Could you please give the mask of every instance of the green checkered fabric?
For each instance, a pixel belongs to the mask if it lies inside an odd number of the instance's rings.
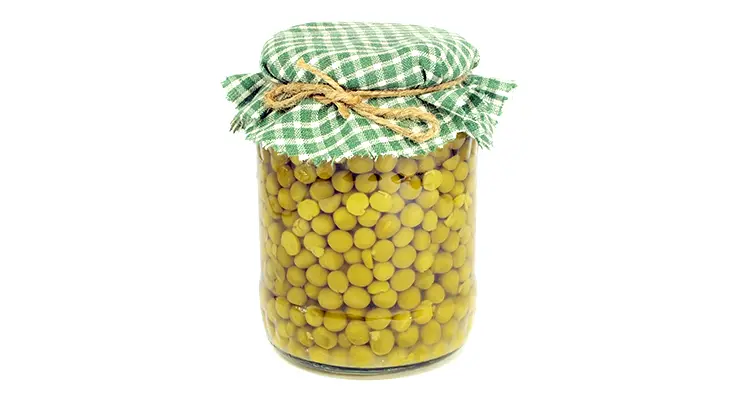
[[[493,130],[503,105],[516,83],[470,75],[480,59],[477,50],[460,36],[441,29],[409,25],[366,23],[311,23],[293,27],[277,34],[266,43],[262,51],[260,73],[229,76],[223,83],[229,101],[237,106],[238,112],[231,124],[232,131],[243,130],[249,139],[266,148],[318,164],[325,161],[337,161],[354,156],[376,157],[386,155],[409,157],[428,153],[454,139],[457,133],[464,132],[476,139],[480,147],[491,147]],[[262,96],[276,84],[290,82],[323,83],[314,75],[296,67],[295,62],[300,58],[330,76],[347,90],[391,90],[429,87],[469,74],[462,84],[446,90],[410,97],[368,99],[368,104],[385,108],[417,107],[433,113],[441,123],[439,134],[424,143],[416,143],[354,113],[348,118],[342,117],[335,105],[325,105],[310,98],[287,110],[273,111],[265,107]],[[417,130],[425,128],[424,124],[402,121],[400,125]]]

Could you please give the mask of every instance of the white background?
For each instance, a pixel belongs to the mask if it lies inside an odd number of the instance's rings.
[[[536,2],[294,1],[245,2],[6,2],[0,10],[0,393],[215,393],[284,392],[391,393],[395,392],[608,393],[748,393],[750,389],[750,90],[747,11],[723,1]],[[289,365],[274,353],[264,337],[258,302],[259,276],[254,146],[227,131],[233,111],[218,83],[229,74],[256,72],[262,43],[277,31],[301,22],[333,20],[404,22],[439,26],[462,34],[478,47],[483,58],[476,74],[516,80],[519,85],[498,126],[494,149],[480,154],[478,257],[479,308],[470,340],[458,357],[430,371],[397,379],[362,381],[318,375]]]

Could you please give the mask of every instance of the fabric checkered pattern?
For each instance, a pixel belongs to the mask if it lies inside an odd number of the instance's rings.
[[[460,36],[440,29],[408,25],[365,23],[311,23],[294,27],[277,34],[264,45],[261,57],[261,73],[229,76],[223,83],[229,101],[237,106],[238,112],[232,122],[232,131],[244,130],[248,138],[263,147],[318,164],[325,161],[337,161],[354,156],[376,157],[386,155],[411,157],[428,153],[454,139],[457,133],[464,132],[476,139],[480,147],[491,147],[493,130],[504,103],[515,84],[468,74],[479,62],[478,51]],[[466,81],[454,88],[412,97],[368,99],[368,104],[380,107],[418,107],[433,113],[441,123],[440,133],[424,143],[416,143],[356,114],[344,119],[334,105],[324,105],[313,99],[305,99],[298,105],[285,111],[273,111],[265,107],[262,96],[276,84],[291,82],[322,83],[317,77],[296,67],[295,62],[300,58],[330,76],[346,89],[359,90],[390,90],[428,87],[469,75]],[[426,125],[403,121],[402,125],[416,130]]]

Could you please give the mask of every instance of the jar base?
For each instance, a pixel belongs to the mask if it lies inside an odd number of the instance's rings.
[[[274,345],[274,349],[286,359],[296,365],[303,368],[326,373],[339,375],[358,376],[363,377],[381,375],[390,375],[412,371],[437,364],[447,359],[458,352],[460,348],[444,355],[433,359],[417,363],[402,366],[370,368],[345,367],[319,363],[299,358],[279,349]]]

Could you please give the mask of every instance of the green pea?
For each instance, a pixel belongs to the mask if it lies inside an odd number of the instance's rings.
[[[459,273],[455,270],[451,270],[446,273],[441,275],[438,281],[442,286],[447,294],[454,295],[458,294],[459,278]]]
[[[441,336],[441,327],[439,323],[435,320],[431,320],[420,328],[420,337],[423,344],[428,345],[432,345],[436,343],[440,340]]]
[[[373,246],[371,250],[372,252],[372,260],[379,262],[385,262],[389,260],[393,255],[395,251],[395,247],[391,241],[387,240],[378,240]]]
[[[305,271],[295,266],[294,266],[287,269],[286,273],[286,277],[289,282],[292,286],[299,287],[303,287],[306,282]]]
[[[414,269],[418,272],[422,273],[430,269],[434,262],[434,256],[431,252],[427,251],[421,251],[417,253],[414,264]]]
[[[416,324],[423,325],[429,322],[433,317],[433,303],[428,300],[424,300],[418,305],[412,313],[413,319]]]
[[[332,176],[331,181],[332,185],[337,192],[344,193],[349,192],[354,186],[354,179],[352,173],[348,171],[338,171]]]
[[[327,281],[328,287],[336,293],[343,294],[349,286],[349,282],[345,273],[341,271],[334,271],[329,273],[327,277]]]
[[[419,225],[422,221],[424,217],[424,213],[423,209],[419,205],[414,203],[410,203],[404,207],[400,215],[401,224],[407,227],[415,227]]]
[[[398,346],[404,348],[408,348],[414,345],[418,342],[419,338],[419,328],[416,326],[411,326],[399,333],[397,337],[397,342],[396,342]]]
[[[321,290],[318,295],[318,302],[321,306],[327,310],[335,310],[341,307],[343,300],[341,295],[326,287]]]
[[[369,342],[369,334],[370,328],[364,321],[353,320],[349,321],[347,326],[345,329],[345,335],[352,345],[363,345]]]
[[[385,292],[389,290],[390,286],[388,282],[386,281],[373,281],[367,286],[367,290],[369,294],[374,295],[380,294]]]
[[[335,171],[335,165],[330,162],[320,163],[316,168],[316,175],[321,179],[330,179]]]
[[[394,313],[392,317],[390,325],[391,329],[399,333],[404,332],[411,326],[412,320],[411,313],[408,311],[399,311]]]
[[[396,172],[405,177],[410,177],[416,174],[418,169],[417,163],[414,159],[408,158],[399,158],[396,165]]]
[[[383,191],[377,191],[372,194],[369,199],[369,203],[371,207],[377,211],[382,212],[388,212],[391,208],[393,203],[391,195]]]
[[[320,257],[324,254],[327,243],[325,239],[321,236],[312,232],[306,234],[303,240],[303,244],[305,248],[311,252],[315,257]],[[289,253],[291,255],[295,254]]]
[[[377,239],[374,231],[369,228],[363,227],[356,230],[353,240],[355,246],[360,249],[366,249],[372,247],[375,243]]]
[[[343,256],[330,248],[326,248],[323,255],[319,259],[319,264],[323,267],[331,271],[336,270],[343,266],[344,260]]]
[[[328,235],[327,239],[328,243],[333,250],[339,253],[343,253],[350,249],[353,245],[353,240],[352,235],[348,232],[340,230],[334,230]]]
[[[369,367],[374,363],[375,357],[369,346],[352,346],[349,350],[349,359],[353,366],[362,367]]]
[[[445,292],[442,286],[437,283],[433,283],[425,292],[425,298],[430,301],[436,304],[442,303],[445,298]]]
[[[394,194],[399,190],[401,183],[401,177],[397,174],[390,172],[380,174],[380,179],[378,183],[378,188],[382,191],[389,194]]]
[[[405,200],[413,200],[417,198],[422,191],[422,187],[421,180],[415,177],[413,178],[404,179],[400,185],[399,190],[399,195]]]
[[[314,200],[319,201],[331,197],[335,192],[331,182],[327,181],[319,180],[310,185],[309,189],[310,195]]]
[[[367,157],[353,157],[347,160],[347,166],[351,172],[356,174],[360,174],[372,171],[374,164],[373,160]]]
[[[430,245],[431,239],[430,233],[421,229],[417,229],[419,230],[415,230],[414,237],[412,244],[417,251],[423,251],[428,249]]]
[[[415,280],[416,275],[414,271],[410,269],[400,269],[395,272],[390,280],[390,285],[392,289],[398,292],[402,292],[406,290],[411,287]]]
[[[428,289],[433,284],[435,280],[435,276],[433,272],[428,270],[424,272],[417,272],[414,286],[415,285],[418,289],[424,290]]]
[[[314,217],[311,222],[311,227],[313,231],[319,235],[324,236],[328,234],[335,229],[335,224],[331,216],[323,214]]]
[[[280,239],[281,245],[290,256],[296,256],[300,251],[300,243],[298,238],[292,232],[288,231],[284,231],[282,234]]]
[[[357,191],[364,193],[370,193],[376,190],[378,186],[378,179],[376,175],[372,173],[358,174],[355,179],[355,187]]]
[[[406,268],[411,266],[414,262],[417,256],[417,252],[413,246],[409,245],[401,248],[397,248],[394,253],[392,259],[393,265],[397,268]]]
[[[319,287],[327,285],[327,276],[329,272],[328,270],[324,268],[319,264],[316,264],[306,269],[305,274],[307,281],[314,285]]]
[[[392,171],[395,167],[397,163],[398,159],[393,156],[389,156],[379,156],[375,161],[374,167],[378,171],[382,173],[386,173]]]
[[[352,286],[347,289],[343,297],[344,303],[349,306],[353,308],[364,308],[368,306],[370,302],[370,296],[365,289],[360,287],[356,287]]]
[[[300,306],[304,305],[307,301],[307,295],[303,289],[296,287],[292,287],[294,288],[289,289],[286,295],[288,301],[292,304]]]
[[[334,194],[333,196],[323,199],[318,202],[319,204],[320,210],[326,213],[330,214],[336,211],[340,207],[342,199],[342,194]]]
[[[313,327],[317,327],[322,325],[323,321],[324,311],[317,307],[308,307],[305,312],[305,319],[308,324]]]
[[[372,303],[376,306],[382,308],[389,308],[393,307],[397,303],[399,295],[394,289],[389,289],[384,292],[372,295]]]
[[[438,305],[435,312],[435,320],[441,324],[445,324],[449,322],[452,318],[455,312],[455,303],[453,298],[446,300]]]
[[[319,346],[324,349],[330,349],[334,347],[337,343],[337,336],[328,330],[324,327],[320,326],[313,329],[312,333],[315,344]]]
[[[450,271],[453,267],[452,255],[445,252],[441,252],[436,255],[432,268],[436,274],[442,274]]]
[[[394,265],[388,262],[380,262],[374,265],[373,272],[373,276],[378,280],[382,281],[386,281],[390,279],[393,275],[395,273],[395,269]]]
[[[398,294],[398,304],[401,309],[411,310],[417,307],[421,301],[421,294],[419,289],[415,287],[410,287],[403,291]]]
[[[379,356],[383,356],[389,353],[392,349],[394,345],[395,341],[394,335],[392,331],[388,330],[383,330],[379,331],[372,331],[370,334],[370,346],[373,353]]]
[[[401,228],[401,223],[396,215],[390,214],[385,214],[379,219],[375,225],[375,232],[376,236],[380,239],[386,239],[390,238],[396,234]]]
[[[297,202],[303,201],[307,195],[308,191],[308,186],[300,182],[294,182],[290,188],[290,195],[293,200]]]
[[[283,297],[276,297],[274,304],[274,308],[278,315],[280,317],[284,319],[288,319],[291,305],[287,299]]]
[[[356,217],[349,212],[346,208],[340,207],[334,211],[333,216],[334,222],[339,229],[346,231],[353,229],[356,225],[357,221]]]
[[[370,284],[373,280],[373,275],[371,270],[366,267],[362,264],[353,264],[347,271],[347,276],[348,280],[352,285],[361,287],[365,287]]]
[[[294,175],[297,180],[303,183],[308,185],[312,183],[317,179],[317,175],[312,165],[308,163],[303,163],[296,166],[294,170]]]
[[[353,193],[346,202],[346,208],[352,215],[359,216],[364,214],[366,209],[369,207],[369,200],[366,194],[362,193]]]
[[[323,324],[326,329],[332,332],[337,333],[344,330],[347,325],[347,320],[346,316],[343,312],[339,311],[333,311],[329,310],[324,314]],[[338,336],[337,338],[337,344],[338,342]]]
[[[423,176],[423,186],[425,190],[433,191],[437,189],[441,185],[442,181],[442,174],[440,171],[432,169],[432,170],[426,172]]]
[[[317,257],[314,256],[309,250],[305,249],[300,251],[298,255],[294,257],[294,265],[302,269],[306,269],[308,268],[317,262]],[[283,248],[280,250],[284,250],[284,253],[286,253]]]
[[[376,225],[382,214],[376,210],[372,208],[367,208],[363,215],[357,217],[357,221],[361,226],[366,227],[372,227]]]
[[[314,299],[317,300],[321,288],[314,285],[308,282],[304,285],[304,290],[306,294],[310,299]]]
[[[403,247],[410,244],[414,238],[415,231],[411,228],[407,227],[401,227],[392,238],[392,241],[397,248]]]

